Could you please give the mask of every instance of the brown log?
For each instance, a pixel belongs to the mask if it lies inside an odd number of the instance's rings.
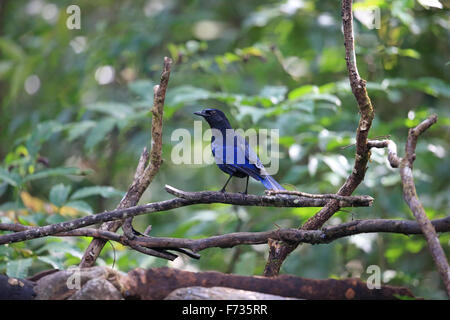
[[[286,297],[305,299],[339,299],[344,300],[367,299],[376,299],[387,300],[396,299],[400,296],[415,297],[408,288],[385,285],[378,289],[369,289],[366,283],[356,278],[342,280],[328,279],[320,280],[303,278],[290,275],[282,275],[272,278],[256,276],[246,276],[226,274],[218,272],[201,272],[197,273],[168,268],[164,268],[140,269],[133,270],[128,273],[127,288],[128,299],[142,299],[146,300],[163,299],[173,291],[179,288],[197,286],[208,287],[225,287],[243,290],[247,290]]]

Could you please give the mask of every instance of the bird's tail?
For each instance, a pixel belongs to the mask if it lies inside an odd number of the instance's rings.
[[[261,177],[261,181],[263,185],[264,185],[266,189],[275,190],[285,190],[274,178],[269,175],[265,175],[267,176]]]

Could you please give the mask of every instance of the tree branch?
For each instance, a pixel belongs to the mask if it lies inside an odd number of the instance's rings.
[[[166,186],[167,191],[178,196],[178,198],[128,208],[118,209],[64,222],[59,223],[36,228],[11,234],[0,236],[0,245],[3,244],[28,240],[47,236],[69,231],[104,222],[122,220],[145,214],[162,211],[166,211],[184,206],[196,204],[202,204],[221,203],[234,205],[253,206],[294,207],[313,207],[325,205],[328,199],[313,199],[293,197],[260,196],[252,195],[246,195],[238,193],[226,193],[209,191],[195,192],[187,192],[179,190],[170,186]],[[372,205],[373,198],[366,196],[360,196],[358,197],[347,197],[347,200],[338,201],[342,206],[357,207]],[[100,228],[101,231],[110,231],[105,229]]]
[[[344,196],[336,194],[312,194],[304,192],[289,190],[265,190],[266,195],[277,195],[282,194],[303,197],[307,198],[320,199],[333,199],[343,201],[349,201],[351,198],[353,201],[357,201],[363,203],[367,201],[373,201],[373,198],[369,196]]]
[[[356,220],[338,225],[334,226],[326,227],[321,230],[281,229],[263,232],[239,232],[199,239],[193,239],[162,237],[139,237],[135,240],[130,240],[125,236],[113,232],[105,231],[93,228],[83,228],[70,231],[53,234],[53,236],[67,237],[78,236],[92,237],[115,241],[130,247],[138,246],[150,249],[158,248],[164,248],[168,250],[182,249],[182,248],[194,251],[189,255],[195,258],[200,257],[195,252],[215,247],[224,248],[228,248],[240,245],[255,245],[268,243],[269,239],[290,242],[297,242],[315,244],[325,244],[341,238],[363,233],[389,233],[409,235],[416,234],[422,234],[422,230],[417,222],[405,220],[379,219],[369,219],[367,220]],[[19,224],[14,224],[0,223],[0,230],[19,232],[36,229],[39,227],[26,226]],[[450,232],[450,217],[445,218],[433,220],[431,222],[437,232]]]
[[[135,174],[134,179],[127,192],[118,205],[116,209],[122,209],[136,206],[142,195],[148,187],[157,173],[162,162],[161,156],[162,140],[162,122],[164,101],[170,75],[172,62],[171,58],[165,57],[163,70],[161,75],[160,84],[154,87],[154,101],[152,110],[152,137],[151,150],[150,155],[145,147],[140,159]],[[93,266],[106,242],[101,239],[93,239],[83,255],[80,267],[88,267]],[[118,230],[124,221],[112,221],[103,224],[99,229],[114,232]],[[131,229],[131,221],[129,221],[124,231],[129,233],[129,229]]]
[[[429,220],[419,199],[416,190],[412,172],[414,162],[416,157],[415,153],[418,137],[437,121],[437,116],[433,114],[414,128],[410,129],[405,147],[405,157],[400,159],[397,155],[397,149],[395,144],[392,140],[374,141],[368,141],[367,147],[388,148],[388,159],[392,167],[400,167],[400,172],[403,188],[403,194],[405,202],[407,203],[420,226],[422,231],[425,235],[429,249],[446,288],[447,295],[450,297],[450,270],[449,265],[434,228],[432,224]]]
[[[400,164],[401,160],[402,159],[398,157],[397,152],[397,147],[395,143],[391,140],[369,140],[367,143],[368,148],[387,148],[388,150],[388,160],[392,168],[397,168]]]
[[[351,195],[361,182],[363,181],[369,159],[369,149],[367,145],[368,134],[374,117],[374,109],[366,89],[366,82],[360,76],[357,68],[354,44],[352,5],[352,0],[342,0],[342,13],[345,52],[347,68],[351,89],[357,101],[360,115],[360,119],[356,133],[356,151],[354,167],[350,175],[337,193],[338,195],[347,196]],[[299,244],[295,244],[278,243],[274,241],[270,246],[268,260],[265,267],[264,276],[273,276],[278,275],[282,264],[287,257]],[[339,201],[333,199],[324,207],[304,224],[300,229],[307,230],[312,230],[320,228],[327,221],[340,209]]]
[[[194,201],[197,203],[222,203],[238,205],[253,206],[289,207],[320,207],[326,205],[330,198],[336,195],[324,195],[324,198],[319,194],[314,195],[308,194],[304,194],[299,197],[295,196],[282,197],[269,195],[265,196],[260,196],[248,194],[208,191],[194,192],[188,192],[180,190],[166,184],[165,188],[167,192],[183,199]],[[339,199],[339,205],[342,207],[364,207],[371,206],[373,202],[373,198],[369,196],[337,196]],[[284,194],[286,192],[279,192]]]
[[[437,115],[432,115],[417,126],[409,130],[408,138],[405,148],[405,155],[400,164],[400,173],[403,185],[403,193],[404,199],[413,213],[423,232],[427,241],[430,252],[434,260],[441,277],[444,283],[448,297],[450,298],[450,268],[444,252],[441,246],[434,227],[428,218],[424,209],[418,197],[415,186],[412,171],[413,167],[413,163],[416,157],[415,153],[418,137],[437,121]]]

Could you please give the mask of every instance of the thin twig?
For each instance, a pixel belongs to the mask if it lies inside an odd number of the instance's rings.
[[[397,147],[394,141],[390,140],[369,140],[367,143],[368,148],[387,148],[388,150],[388,160],[391,166],[392,167],[397,169],[400,164],[401,160],[402,159],[398,157],[397,152]]]

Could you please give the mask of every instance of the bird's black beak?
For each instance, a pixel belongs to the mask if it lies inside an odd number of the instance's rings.
[[[204,117],[206,115],[202,112],[204,111],[196,111],[198,112],[194,112],[194,114],[200,116]]]

